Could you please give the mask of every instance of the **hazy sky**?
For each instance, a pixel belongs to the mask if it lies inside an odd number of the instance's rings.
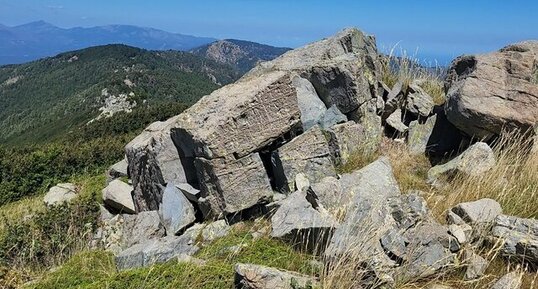
[[[65,0],[0,0],[0,23],[11,26],[38,20],[44,20],[61,27],[92,26],[111,24],[129,24],[156,28],[190,35],[243,39],[280,46],[296,47],[332,34],[345,27],[356,26],[370,34],[376,34],[379,49],[386,51],[398,44],[397,51],[405,49],[407,53],[429,61],[439,60],[445,62],[460,54],[484,52],[495,50],[509,43],[527,39],[538,39],[538,1],[483,0],[421,1],[358,1],[338,0],[334,1],[300,0],[227,0],[212,1],[89,0],[85,1]]]

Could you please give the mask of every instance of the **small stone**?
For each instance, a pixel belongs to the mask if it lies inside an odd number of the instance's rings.
[[[61,183],[49,189],[48,193],[45,195],[44,200],[45,204],[49,206],[55,205],[59,205],[72,200],[77,197],[77,189],[75,185],[70,183]]]
[[[204,242],[211,242],[219,238],[221,238],[227,235],[230,231],[230,227],[226,222],[225,220],[220,220],[211,223],[206,226],[202,231],[202,237]]]
[[[471,202],[461,203],[452,208],[451,211],[463,219],[466,223],[470,224],[489,223],[493,221],[498,215],[502,214],[502,209],[499,203],[491,199],[485,198],[475,201]]]
[[[294,272],[279,270],[274,268],[251,264],[235,264],[235,288],[250,289],[295,289],[318,288],[319,282],[313,277]]]
[[[466,273],[465,274],[465,280],[473,280],[483,276],[488,266],[488,261],[483,258],[475,253],[471,253],[466,259],[467,265]]]
[[[397,109],[386,119],[386,123],[392,128],[395,129],[398,133],[402,134],[408,131],[408,127],[402,122],[402,113],[401,109]]]
[[[466,234],[463,228],[459,225],[452,224],[448,226],[449,233],[456,238],[457,241],[462,245],[467,243],[468,241]]]
[[[510,272],[499,279],[491,288],[492,289],[519,289],[521,286],[521,274],[514,272]]]
[[[305,190],[303,189],[307,189],[310,187],[310,183],[307,177],[304,173],[300,173],[295,176],[295,186],[296,190],[301,191]]]

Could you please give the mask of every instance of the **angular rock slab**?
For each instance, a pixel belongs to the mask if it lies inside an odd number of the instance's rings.
[[[187,198],[174,184],[170,183],[165,189],[163,194],[162,201],[158,210],[161,221],[165,228],[168,236],[178,234],[186,227],[195,222],[196,218],[194,208]]]
[[[323,118],[327,111],[326,107],[322,100],[320,99],[311,83],[306,79],[302,78],[296,75],[292,80],[292,85],[296,88],[297,94],[297,100],[301,114],[301,121],[303,125],[303,129],[307,130],[320,122]]]
[[[288,52],[273,60],[259,64],[244,77],[260,76],[272,71],[283,71],[294,72],[309,80],[314,86],[318,94],[328,108],[335,104],[341,112],[346,114],[355,110],[363,103],[373,97],[373,91],[369,88],[376,85],[380,74],[380,68],[375,39],[354,28],[346,29],[331,37]]]
[[[116,179],[110,182],[107,187],[102,190],[103,202],[107,205],[121,212],[126,213],[135,213],[135,207],[131,193],[133,191],[133,187],[127,184],[122,181]]]
[[[331,140],[334,144],[337,150],[336,155],[339,163],[346,163],[352,154],[352,153],[357,152],[360,150],[366,141],[367,136],[365,134],[364,129],[361,125],[351,121],[345,123],[332,126],[329,132],[331,135]]]
[[[398,133],[403,134],[407,132],[408,131],[408,127],[402,122],[402,113],[401,109],[396,109],[386,120],[387,125],[396,130]]]
[[[285,271],[269,267],[251,264],[235,264],[235,288],[240,289],[300,289],[317,288],[320,286],[319,282],[313,277],[300,274],[295,272]]]
[[[128,175],[128,163],[126,158],[125,158],[111,166],[107,171],[107,184],[111,182],[112,180],[123,177],[127,177]]]
[[[498,215],[502,215],[502,209],[499,203],[492,199],[485,198],[476,201],[461,203],[452,208],[451,211],[458,216],[465,222],[468,224],[477,224],[492,223]]]
[[[157,210],[162,200],[162,187],[168,183],[185,183],[192,180],[186,175],[178,152],[170,136],[170,130],[178,117],[176,116],[164,122],[156,122],[151,124],[138,136],[126,145],[125,150],[129,165],[128,168],[134,187],[133,198],[137,212],[152,210]]]
[[[278,149],[278,151],[274,152],[272,157],[274,166],[273,171],[282,173],[276,173],[277,179],[276,178],[277,187],[282,188],[287,191],[294,191],[294,181],[297,174],[304,173],[310,181],[314,182],[326,176],[336,176],[336,171],[334,163],[334,158],[332,154],[328,138],[318,125],[300,135]]]
[[[149,240],[143,243],[137,244],[123,251],[116,256],[116,265],[119,271],[133,268],[146,267],[158,263],[163,263],[172,259],[183,255],[187,255],[191,256],[197,252],[199,248],[196,244],[196,239],[202,227],[200,224],[189,229],[181,236],[168,236],[158,239]]]
[[[427,117],[430,115],[433,110],[434,106],[434,102],[431,96],[424,91],[417,83],[412,83],[409,87],[409,89],[405,104],[406,110],[418,116]]]
[[[219,238],[221,238],[229,234],[230,230],[231,230],[231,226],[228,225],[225,220],[219,220],[214,222],[213,222],[204,227],[201,234],[202,237],[204,242],[211,242]]]
[[[457,127],[468,135],[481,139],[487,139],[500,134],[503,129],[529,131],[538,121],[538,83],[536,79],[538,56],[538,41],[528,41],[507,46],[497,52],[486,54],[460,57],[453,61],[448,73],[445,84],[447,91],[447,101],[445,108],[448,119]]]
[[[425,154],[428,150],[428,145],[434,128],[437,120],[437,116],[433,115],[427,119],[424,123],[420,123],[418,120],[410,122],[407,140],[408,149],[410,153],[414,155],[420,155]]]
[[[270,182],[263,163],[258,153],[254,153],[240,159],[229,159],[219,158],[211,160],[207,160],[203,158],[197,158],[196,165],[201,186],[202,202],[206,202],[210,209],[207,214],[217,217],[228,214],[237,212],[251,207],[257,204],[269,202],[273,194]]]
[[[45,204],[50,206],[55,205],[59,205],[63,203],[68,202],[72,200],[77,197],[77,189],[75,185],[70,183],[61,183],[49,189],[48,193],[45,195],[44,200]]]
[[[496,162],[494,154],[491,148],[486,143],[478,142],[468,148],[468,149],[458,156],[445,164],[434,166],[428,172],[428,181],[434,183],[438,177],[445,175],[452,175],[456,173],[462,173],[473,176],[483,174],[494,166]]]
[[[521,278],[521,274],[520,274],[516,272],[510,272],[505,275],[498,280],[491,288],[492,289],[517,289],[521,288],[522,282]]]
[[[492,234],[495,238],[502,240],[502,245],[501,252],[504,256],[517,259],[538,266],[538,220],[534,219],[527,219],[504,215],[500,215],[495,218]]]

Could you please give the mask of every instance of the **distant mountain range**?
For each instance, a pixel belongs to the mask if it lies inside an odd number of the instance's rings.
[[[175,50],[186,51],[216,41],[214,38],[200,37],[166,32],[161,30],[127,25],[114,25],[85,28],[80,27],[64,29],[42,21],[38,21],[22,25],[11,27],[0,24],[0,65],[26,62],[68,51],[106,44],[123,44],[151,50]]]
[[[245,73],[255,66],[258,63],[262,61],[269,61],[292,49],[289,48],[275,47],[258,43],[240,40],[230,39],[220,40],[191,50],[192,53],[214,60],[219,63],[223,64],[227,64],[237,68],[240,73]]]

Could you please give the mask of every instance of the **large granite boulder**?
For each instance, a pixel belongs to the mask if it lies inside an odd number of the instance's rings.
[[[374,96],[376,92],[371,90],[377,84],[380,72],[380,64],[374,37],[366,35],[353,27],[342,31],[334,36],[288,52],[271,61],[262,63],[250,71],[245,77],[250,77],[254,75],[260,76],[272,71],[285,71],[297,73],[311,82],[327,107],[334,105],[344,114],[348,114],[358,109],[361,105]]]
[[[508,46],[496,52],[487,54],[460,57],[453,61],[446,78],[447,102],[445,108],[448,119],[456,126],[469,135],[481,139],[487,139],[501,133],[502,129],[518,129],[524,131],[530,130],[538,121],[538,83],[537,79],[538,67],[538,41],[527,41]]]

